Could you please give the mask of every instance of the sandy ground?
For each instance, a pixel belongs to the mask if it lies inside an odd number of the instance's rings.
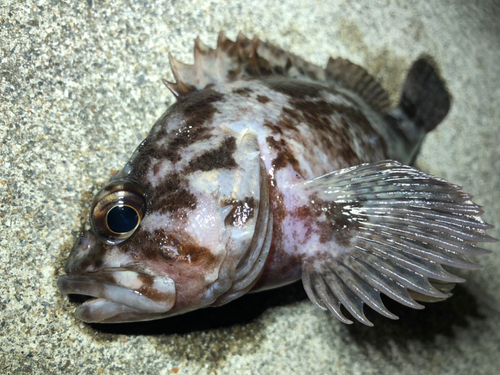
[[[469,280],[447,301],[416,312],[387,302],[388,307],[402,318],[397,323],[368,313],[376,327],[347,326],[312,306],[298,284],[279,290],[247,296],[220,309],[210,309],[156,322],[124,325],[91,326],[76,321],[72,315],[75,305],[57,291],[56,282],[93,192],[111,176],[112,171],[120,169],[152,125],[173,99],[159,79],[171,78],[166,51],[170,51],[182,61],[192,62],[192,42],[198,34],[212,47],[221,28],[233,39],[239,30],[249,36],[256,35],[320,65],[330,56],[342,56],[364,66],[382,82],[395,101],[407,68],[420,54],[431,54],[438,62],[454,99],[452,111],[441,126],[428,136],[416,164],[422,169],[464,186],[486,210],[485,219],[500,227],[500,131],[500,64],[500,4],[496,1],[395,1],[243,1],[60,1],[31,0],[23,2],[4,0],[0,6],[0,213],[0,373],[157,374],[278,374],[495,374],[500,366],[500,250],[494,245],[492,255],[479,259],[486,267],[480,272],[462,272]],[[489,233],[500,238],[498,229]]]

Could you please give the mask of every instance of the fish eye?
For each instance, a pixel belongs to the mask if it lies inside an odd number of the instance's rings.
[[[116,205],[109,210],[107,214],[106,221],[108,227],[113,233],[120,234],[126,233],[132,231],[136,229],[139,223],[139,214],[136,209],[130,206],[122,205]]]
[[[94,232],[100,240],[108,244],[118,244],[129,238],[136,230],[139,226],[146,212],[146,200],[144,190],[139,184],[132,183],[128,181],[112,181],[101,190],[94,199],[91,210],[91,225]]]

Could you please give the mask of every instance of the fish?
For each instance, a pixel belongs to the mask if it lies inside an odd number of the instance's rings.
[[[450,297],[453,286],[466,280],[451,273],[453,269],[477,270],[483,267],[467,257],[490,253],[477,243],[498,241],[485,232],[494,227],[481,219],[483,211],[462,188],[411,166],[427,133],[440,124],[450,110],[452,99],[432,57],[422,55],[410,67],[394,109],[386,92],[365,69],[343,58],[330,58],[324,69],[267,42],[239,34],[234,42],[220,32],[215,50],[195,39],[193,65],[183,64],[168,54],[175,82],[162,81],[177,99],[157,121],[124,167],[103,186],[90,204],[89,219],[73,245],[57,284],[63,295],[78,295],[88,299],[76,308],[75,317],[87,323],[118,323],[160,319],[203,308],[221,306],[248,293],[275,288],[301,280],[308,298],[321,310],[328,311],[346,325],[356,321],[372,327],[364,312],[365,305],[389,319],[399,319],[384,306],[381,294],[413,309],[425,308],[420,302],[438,302]]]

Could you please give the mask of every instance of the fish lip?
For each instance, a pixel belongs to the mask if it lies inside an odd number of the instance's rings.
[[[112,271],[107,270],[107,272],[101,272],[88,275],[68,275],[62,276],[57,280],[57,285],[62,294],[73,294],[94,297],[78,306],[75,312],[78,319],[88,322],[117,321],[112,318],[116,316],[126,314],[142,315],[147,316],[163,314],[170,310],[175,303],[176,297],[174,281],[167,277],[156,277],[135,272],[118,270]],[[106,277],[106,281],[99,280],[104,274]],[[144,287],[143,280],[147,281],[147,288]]]

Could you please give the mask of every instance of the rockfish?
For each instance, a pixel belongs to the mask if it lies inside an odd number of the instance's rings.
[[[175,83],[164,81],[177,101],[162,115],[126,165],[97,194],[91,206],[89,225],[79,236],[64,267],[67,275],[58,278],[60,292],[92,297],[76,308],[76,317],[86,322],[114,323],[159,319],[210,306],[221,306],[245,294],[281,286],[301,279],[308,297],[319,309],[328,310],[344,323],[352,323],[352,318],[371,326],[363,311],[364,303],[387,318],[398,319],[383,304],[380,293],[416,310],[424,307],[416,301],[432,302],[447,299],[454,284],[466,281],[441,267],[475,269],[482,267],[466,259],[466,255],[489,253],[475,244],[496,241],[485,232],[493,227],[479,217],[483,212],[460,187],[410,167],[425,135],[439,124],[449,112],[451,98],[430,57],[419,58],[409,69],[398,106],[391,110],[387,94],[365,69],[342,58],[330,58],[324,69],[256,38],[251,40],[240,34],[235,43],[220,33],[216,49],[209,48],[196,39],[193,65],[184,65],[169,55]],[[342,304],[352,317],[346,317],[341,310]]]

